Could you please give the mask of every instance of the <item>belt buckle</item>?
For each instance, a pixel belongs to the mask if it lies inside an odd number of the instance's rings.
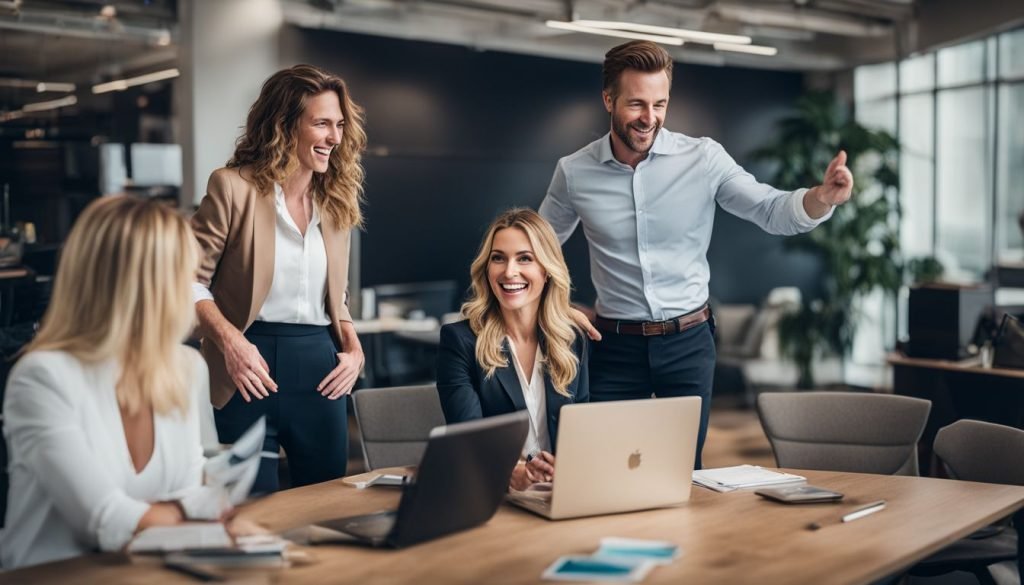
[[[641,324],[643,336],[652,336],[665,335],[666,329],[664,321],[660,321],[656,322],[644,322]],[[648,329],[650,325],[652,329]]]

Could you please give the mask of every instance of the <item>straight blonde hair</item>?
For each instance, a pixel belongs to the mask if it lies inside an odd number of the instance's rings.
[[[462,312],[477,337],[475,352],[476,360],[486,371],[487,378],[493,376],[498,367],[508,367],[508,360],[503,350],[506,328],[498,302],[488,281],[488,268],[495,235],[502,229],[519,229],[527,236],[537,260],[549,277],[542,292],[538,314],[538,325],[544,344],[544,366],[557,393],[568,397],[568,386],[576,378],[579,367],[579,359],[573,350],[573,345],[580,332],[569,314],[570,306],[571,281],[560,245],[550,224],[532,209],[514,208],[499,215],[490,226],[484,238],[477,256],[471,266],[471,296],[462,306]]]
[[[103,197],[91,203],[77,220],[62,251],[54,283],[53,294],[35,339],[26,347],[25,352],[52,350],[66,351],[82,361],[94,363],[114,358],[121,368],[115,391],[119,405],[132,415],[149,406],[155,413],[186,412],[189,405],[191,366],[180,346],[190,332],[195,318],[190,289],[199,256],[190,226],[173,208],[159,202],[126,196]]]

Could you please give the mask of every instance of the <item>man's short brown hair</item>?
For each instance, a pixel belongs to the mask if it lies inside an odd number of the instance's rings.
[[[619,79],[624,70],[633,69],[643,72],[652,72],[665,71],[671,84],[673,63],[671,56],[664,48],[654,42],[642,40],[636,40],[619,45],[613,48],[606,53],[603,65],[603,89],[609,92],[613,98],[617,96]]]

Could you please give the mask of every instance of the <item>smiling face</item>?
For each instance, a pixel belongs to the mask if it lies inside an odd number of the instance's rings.
[[[541,297],[546,283],[547,273],[537,260],[534,250],[526,233],[519,228],[512,227],[499,230],[494,235],[488,263],[488,282],[503,312],[530,310],[535,315],[539,309]]]
[[[322,173],[328,171],[330,157],[342,138],[344,119],[338,95],[332,91],[326,91],[307,98],[304,110],[298,122],[296,133],[296,147],[295,156],[302,171]]]
[[[652,147],[658,132],[664,123],[669,98],[670,84],[669,78],[664,71],[652,72],[644,72],[633,69],[626,69],[619,77],[616,96],[607,91],[603,93],[604,104],[611,117],[612,139],[613,151],[617,159],[624,163],[634,165],[644,159]]]

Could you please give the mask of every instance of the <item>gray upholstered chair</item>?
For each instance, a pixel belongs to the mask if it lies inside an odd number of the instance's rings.
[[[975,420],[960,420],[939,430],[934,443],[934,451],[944,464],[951,477],[959,480],[1001,484],[1024,485],[1024,430]],[[932,576],[957,571],[972,572],[981,584],[996,583],[989,567],[1000,562],[1018,560],[1018,575],[1021,551],[1017,531],[1004,522],[985,528],[929,557],[911,569],[910,574],[917,576]],[[1014,522],[1019,525],[1024,513],[1018,512]]]
[[[884,394],[845,392],[795,392],[791,393],[761,393],[757,401],[760,420],[773,449],[777,465],[789,468],[857,472],[893,475],[918,475],[917,445],[925,426],[931,406],[930,401],[908,397]]]
[[[423,454],[431,429],[437,426],[444,425],[445,421],[435,385],[361,389],[353,393],[354,410],[359,429],[367,470],[380,468],[418,464]]]

